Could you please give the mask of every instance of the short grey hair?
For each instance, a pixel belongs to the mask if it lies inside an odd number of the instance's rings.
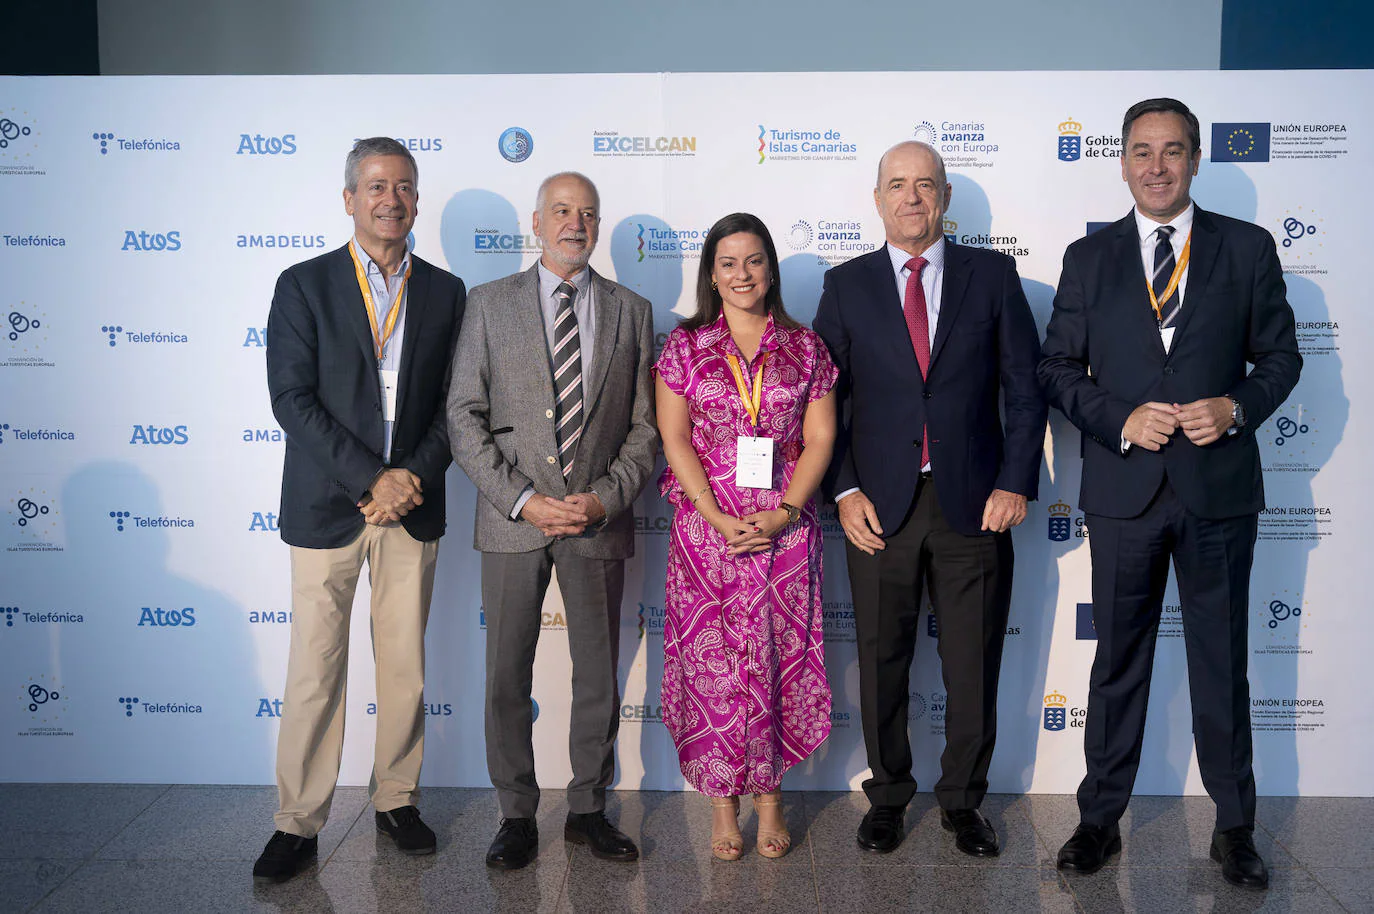
[[[574,178],[583,182],[591,189],[597,205],[598,211],[600,203],[599,192],[594,183],[584,174],[574,171],[565,171],[550,175],[543,180],[537,190],[535,205],[536,211],[542,211],[546,200],[547,190],[553,182],[566,178]]]
[[[926,149],[933,157],[937,168],[938,182],[942,189],[948,183],[945,164],[942,156],[938,150],[929,143],[913,140],[908,140],[896,144],[888,149],[879,160],[875,189],[881,189],[882,181],[881,177],[883,165],[888,155],[899,148],[907,146],[916,146]]]
[[[416,186],[418,186],[418,166],[412,153],[400,141],[387,137],[371,137],[357,140],[346,157],[345,168],[345,189],[351,193],[356,192],[361,164],[367,158],[377,156],[401,156],[409,162]]]

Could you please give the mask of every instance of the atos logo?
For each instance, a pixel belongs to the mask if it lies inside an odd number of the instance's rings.
[[[1044,697],[1044,705],[1043,726],[1046,731],[1055,732],[1064,730],[1067,725],[1067,697],[1057,692],[1051,692]]]
[[[242,348],[265,348],[267,339],[267,327],[248,327],[242,344]]]
[[[240,138],[235,155],[294,155],[298,149],[295,134],[285,134],[281,136],[266,136],[259,134],[252,134],[242,133]]]
[[[144,231],[126,230],[121,250],[139,252],[174,252],[182,249],[182,244],[180,232],[175,230],[164,233],[151,233]]]
[[[533,152],[533,142],[531,134],[522,128],[518,127],[509,127],[501,134],[498,141],[498,148],[501,155],[509,162],[518,163],[526,161]]]
[[[254,511],[248,528],[250,532],[275,532],[279,530],[278,523],[278,515],[272,512],[260,512]]]
[[[129,441],[129,445],[173,445],[180,446],[189,443],[188,427],[184,425],[179,425],[172,427],[160,427],[153,425],[140,426],[136,425],[132,427],[131,437]]]
[[[264,698],[260,698],[258,703],[257,710],[255,717],[260,718],[281,718],[283,709],[283,701],[279,698],[274,699]]]
[[[124,709],[126,717],[133,717],[132,707],[140,702],[137,697],[119,697],[117,700]]]
[[[1075,635],[1076,640],[1098,640],[1093,615],[1093,603],[1076,603],[1076,612]]]
[[[165,611],[160,608],[142,607],[138,627],[191,627],[196,624],[194,607],[188,607],[178,610]]]

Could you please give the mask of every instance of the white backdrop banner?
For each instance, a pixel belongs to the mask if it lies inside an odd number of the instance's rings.
[[[1269,508],[1261,515],[1251,595],[1250,669],[1257,778],[1262,794],[1370,795],[1374,721],[1359,678],[1372,653],[1362,517],[1374,515],[1374,499],[1359,464],[1371,451],[1370,411],[1356,393],[1373,388],[1374,309],[1357,274],[1374,164],[1374,72],[927,73],[208,78],[0,78],[0,780],[271,784],[290,627],[288,552],[275,527],[283,446],[264,384],[265,320],[276,275],[289,265],[345,243],[352,230],[341,201],[343,159],[355,137],[394,135],[416,154],[421,175],[416,251],[475,286],[529,266],[539,254],[529,223],[538,181],[555,170],[582,170],[600,186],[604,219],[593,266],[652,300],[660,341],[691,305],[703,236],[717,217],[741,209],[759,214],[774,232],[788,307],[804,321],[814,316],[823,271],[882,243],[871,194],[879,155],[892,143],[915,137],[943,150],[954,191],[945,231],[958,242],[1012,253],[1043,331],[1066,245],[1130,209],[1119,167],[1121,113],[1145,91],[1184,99],[1203,120],[1199,204],[1270,229],[1279,247],[1306,365],[1292,397],[1260,430]],[[1082,729],[1093,643],[1077,431],[1052,412],[1039,499],[1020,528],[991,789],[1003,792],[1073,792],[1082,774]],[[475,490],[454,468],[428,640],[426,784],[486,786],[482,720],[484,618],[471,535]],[[674,789],[685,785],[659,710],[668,507],[650,487],[635,509],[638,539],[622,611],[619,787]],[[854,789],[865,776],[852,613],[838,524],[826,512],[826,653],[835,700],[832,738],[785,782],[790,789]],[[1171,584],[1162,623],[1138,793],[1197,793],[1179,605]],[[541,783],[566,783],[570,668],[563,606],[551,590],[536,662],[536,748]],[[365,580],[355,603],[343,783],[367,783],[375,715]],[[928,612],[913,670],[910,718],[918,781],[927,788],[938,773],[945,700]]]

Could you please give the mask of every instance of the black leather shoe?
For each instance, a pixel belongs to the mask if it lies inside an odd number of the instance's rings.
[[[609,822],[601,810],[591,813],[579,814],[569,813],[565,826],[564,837],[567,842],[587,845],[594,856],[602,859],[627,862],[637,860],[640,854],[633,841]]]
[[[374,814],[378,831],[391,837],[402,852],[414,856],[433,854],[436,848],[436,837],[434,832],[422,822],[418,809],[412,805]]]
[[[956,848],[967,855],[978,857],[987,857],[998,856],[1000,852],[999,839],[988,820],[977,809],[955,810],[945,810],[941,809],[941,820],[944,830],[955,833]]]
[[[905,806],[895,806],[873,805],[865,815],[858,829],[857,840],[859,846],[866,850],[878,853],[890,853],[899,847],[904,837],[903,826],[904,812]]]
[[[253,868],[254,883],[279,883],[287,881],[317,856],[318,837],[305,838],[278,830],[273,834]]]
[[[534,818],[507,818],[501,820],[501,825],[486,855],[486,866],[497,869],[512,870],[522,868],[529,864],[538,853],[538,831]]]
[[[1057,868],[1085,874],[1095,873],[1103,867],[1110,857],[1122,850],[1119,829],[1115,824],[1109,827],[1100,827],[1081,822],[1071,837],[1060,850],[1057,859]]]
[[[1222,832],[1215,832],[1212,839],[1210,851],[1211,858],[1221,864],[1223,878],[1230,884],[1253,889],[1268,889],[1269,877],[1265,864],[1255,848],[1252,829],[1241,826]]]

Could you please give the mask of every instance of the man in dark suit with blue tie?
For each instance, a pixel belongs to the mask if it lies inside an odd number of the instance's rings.
[[[1091,676],[1084,738],[1087,772],[1078,792],[1081,823],[1057,856],[1060,869],[1093,873],[1121,848],[1118,820],[1127,807],[1139,763],[1157,630],[1172,557],[1180,594],[1197,759],[1204,786],[1217,805],[1216,825],[1210,851],[1228,883],[1265,889],[1269,875],[1253,843],[1255,799],[1247,671],[1249,578],[1264,488],[1255,429],[1280,406],[1298,380],[1302,362],[1274,239],[1257,226],[1202,210],[1191,202],[1190,185],[1201,160],[1199,121],[1182,102],[1160,97],[1135,104],[1124,117],[1122,171],[1136,204],[1126,217],[1068,247],[1039,371],[1050,399],[1085,437],[1080,503],[1091,535],[1093,618],[1098,640]]]
[[[908,735],[909,673],[914,654],[923,585],[929,582],[948,704],[941,778],[934,787],[945,828],[955,833],[957,849],[976,857],[1000,852],[998,836],[980,811],[994,744],[998,678],[1010,600],[1013,553],[1009,528],[1022,522],[1038,484],[1047,409],[1035,372],[1039,356],[1038,335],[1011,256],[953,244],[942,231],[951,191],[940,154],[926,144],[906,141],[887,151],[880,162],[874,200],[883,220],[887,244],[827,272],[814,327],[827,342],[841,371],[842,423],[828,485],[845,531],[859,654],[861,714],[871,777],[862,785],[872,805],[857,833],[862,848],[890,853],[903,839],[904,810],[916,790]]]
[[[279,528],[291,551],[292,627],[276,768],[279,797],[275,831],[254,867],[255,882],[285,882],[317,855],[317,836],[329,814],[343,748],[351,608],[362,565],[369,567],[372,649],[376,668],[376,739],[370,790],[377,828],[409,855],[433,854],[437,839],[415,808],[424,742],[424,635],[433,587],[438,541],[445,529],[445,472],[451,460],[445,413],[451,357],[465,308],[463,281],[415,256],[408,237],[418,211],[418,173],[412,153],[392,138],[376,137],[357,141],[345,160],[343,203],[355,226],[348,245],[285,270],[278,280],[268,319],[267,378],[274,414],[286,435]]]

